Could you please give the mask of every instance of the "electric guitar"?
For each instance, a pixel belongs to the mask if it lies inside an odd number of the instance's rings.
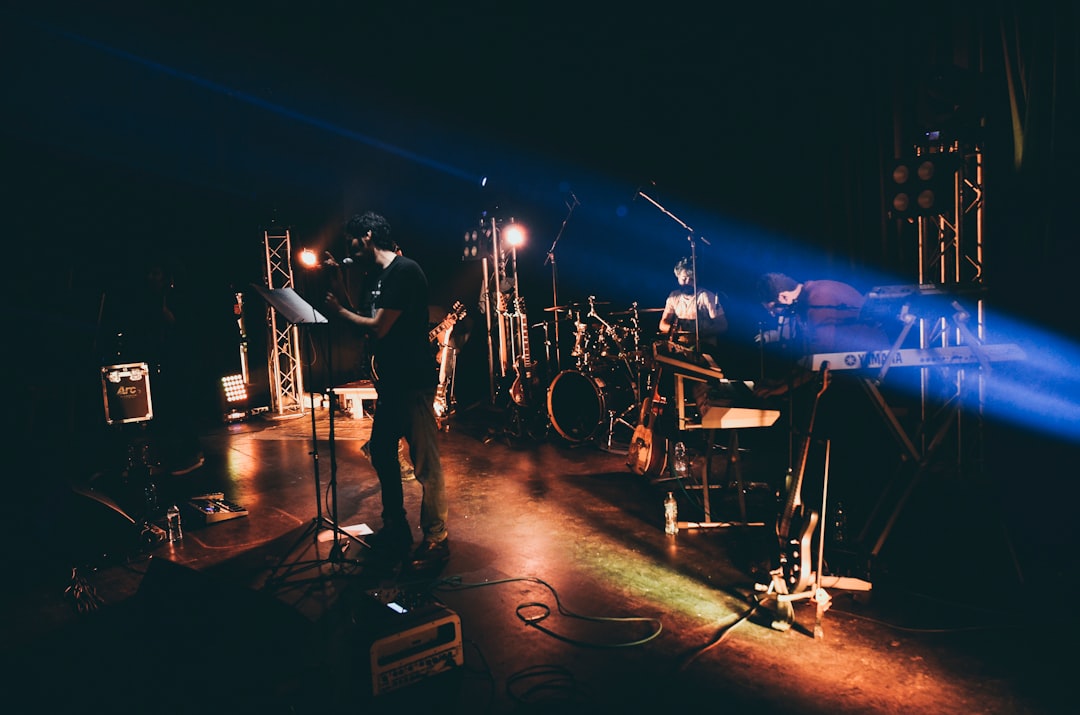
[[[821,385],[815,396],[795,478],[789,488],[785,507],[777,524],[777,535],[779,540],[780,554],[779,558],[785,592],[791,594],[802,592],[809,587],[813,571],[810,561],[813,532],[820,518],[817,512],[802,503],[801,492],[818,405],[829,384],[829,369],[826,362],[821,370]]]
[[[436,360],[438,359],[439,349],[439,340],[443,333],[450,329],[466,315],[466,309],[460,301],[456,301],[448,315],[437,325],[428,332],[428,340],[432,347],[436,349]],[[372,355],[370,363],[373,384],[377,387],[378,379],[376,357]],[[445,401],[445,382],[440,379],[440,386]],[[436,397],[438,401],[438,388]]]
[[[524,299],[518,298],[515,303],[518,322],[518,329],[521,348],[521,353],[515,365],[516,375],[514,381],[510,387],[509,394],[514,403],[520,406],[527,406],[532,399],[535,363],[531,360],[529,344],[529,330],[524,307]]]

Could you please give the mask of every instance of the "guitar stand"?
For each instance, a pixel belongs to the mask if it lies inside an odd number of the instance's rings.
[[[831,588],[853,591],[871,591],[870,583],[856,578],[846,577],[823,577],[824,565],[825,519],[819,519],[817,557],[813,583],[810,588],[794,593],[788,592],[782,568],[775,569],[770,572],[771,579],[768,585],[756,584],[755,589],[765,594],[765,598],[771,597],[775,599],[777,618],[770,624],[774,630],[789,631],[794,621],[794,613],[793,602],[803,600],[813,600],[816,606],[813,634],[815,639],[824,639],[824,630],[823,623],[824,615],[831,605],[831,598],[824,586],[827,581]],[[828,490],[831,441],[825,439],[825,450],[821,513],[827,513],[827,494]]]

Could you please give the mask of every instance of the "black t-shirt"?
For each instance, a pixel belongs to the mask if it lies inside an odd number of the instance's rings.
[[[375,341],[374,354],[379,390],[383,392],[390,390],[432,388],[438,382],[428,338],[428,304],[429,290],[426,276],[417,262],[403,256],[397,256],[376,278],[372,295],[372,312],[381,308],[403,311],[385,336]]]

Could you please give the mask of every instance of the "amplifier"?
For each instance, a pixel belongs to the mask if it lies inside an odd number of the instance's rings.
[[[434,675],[451,671],[464,664],[459,615],[437,602],[414,604],[396,593],[369,592],[359,620],[365,629],[364,638],[370,660],[372,695],[379,695],[391,692]]]

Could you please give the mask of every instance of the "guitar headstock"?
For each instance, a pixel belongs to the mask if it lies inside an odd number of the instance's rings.
[[[820,372],[821,370],[821,385],[818,394],[818,398],[825,392],[829,385],[831,374],[828,361],[826,361],[821,364]]]

